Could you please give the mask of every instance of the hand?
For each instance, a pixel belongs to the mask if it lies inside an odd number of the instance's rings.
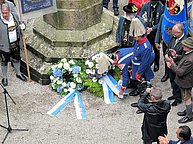
[[[165,57],[166,62],[168,62],[173,63],[173,59],[172,58],[167,55],[169,54],[166,54]]]
[[[155,44],[155,45],[158,51],[159,49],[160,51],[161,47],[160,44],[156,43]]]
[[[166,135],[162,136],[159,136],[158,139],[160,144],[169,144],[169,141]]]
[[[25,30],[26,26],[24,22],[23,21],[20,25],[19,23],[19,26],[21,30]]]
[[[123,81],[121,79],[118,81],[118,85],[121,86],[122,86]]]
[[[177,55],[175,50],[173,49],[169,49],[170,54],[174,57],[178,56]]]
[[[126,88],[121,87],[118,97],[118,98],[123,99],[125,97],[123,95],[124,91]]]
[[[151,88],[147,88],[146,91],[148,93],[152,92],[151,91]]]
[[[152,29],[152,28],[147,27],[147,30],[146,28],[147,35],[151,33]]]

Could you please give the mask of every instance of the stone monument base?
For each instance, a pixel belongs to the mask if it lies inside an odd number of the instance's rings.
[[[99,52],[103,52],[108,51],[116,47],[115,38],[115,31],[117,26],[118,18],[113,16],[113,13],[109,12],[108,10],[104,10],[101,18],[101,22],[88,28],[81,31],[79,30],[58,30],[50,25],[44,22],[42,18],[35,19],[30,21],[28,28],[25,32],[26,36],[26,41],[28,53],[28,60],[30,68],[31,79],[43,85],[49,84],[50,82],[48,72],[52,65],[59,61],[62,58],[73,58],[80,59],[88,57],[94,53]],[[25,59],[23,54],[21,65],[21,71],[27,75]]]

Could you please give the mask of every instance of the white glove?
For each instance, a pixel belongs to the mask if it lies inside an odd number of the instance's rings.
[[[124,96],[119,94],[118,97],[118,98],[123,99],[124,97]]]
[[[123,81],[121,80],[119,80],[118,83],[119,86],[122,86]]]
[[[19,25],[20,27],[20,29],[24,30],[26,27],[25,23],[24,22]]]

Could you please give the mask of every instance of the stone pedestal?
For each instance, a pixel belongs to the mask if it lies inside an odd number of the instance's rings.
[[[57,0],[57,4],[58,12],[51,14],[46,15],[43,17],[32,20],[28,23],[29,27],[27,27],[26,32],[26,40],[28,52],[28,56],[31,73],[31,78],[36,81],[42,84],[49,84],[49,77],[47,73],[52,65],[62,58],[85,58],[89,56],[94,53],[101,51],[106,51],[116,46],[115,39],[115,30],[118,18],[114,17],[112,13],[106,10],[102,12],[102,0]],[[24,63],[22,63],[22,71],[26,74],[26,68]]]

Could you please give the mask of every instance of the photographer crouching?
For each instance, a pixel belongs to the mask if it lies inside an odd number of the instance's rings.
[[[162,95],[161,88],[157,86],[152,86],[154,87],[148,88],[146,90],[146,94],[142,94],[139,100],[138,101],[138,108],[142,111],[144,112],[144,116],[143,123],[141,128],[142,134],[143,144],[152,144],[152,142],[156,142],[159,144],[159,142],[158,137],[161,136],[167,135],[167,116],[170,111],[171,108],[170,103],[165,100],[162,100]]]

